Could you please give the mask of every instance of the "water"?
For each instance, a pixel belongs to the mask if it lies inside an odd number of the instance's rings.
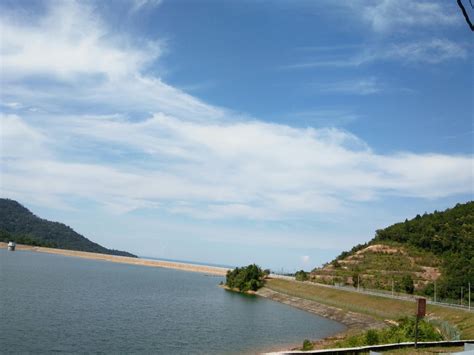
[[[263,350],[285,347],[289,344],[301,344],[304,338],[318,339],[344,329],[341,324],[263,298],[232,293],[217,287],[222,278],[174,270],[129,265],[23,251],[10,252],[0,249],[0,352],[73,352],[193,354],[216,354],[253,353]]]

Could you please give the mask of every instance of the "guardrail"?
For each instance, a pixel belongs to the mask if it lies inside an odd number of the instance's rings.
[[[339,348],[303,351],[299,350],[267,353],[272,355],[295,354],[336,354],[340,355],[357,354],[365,353],[373,351],[373,352],[400,349],[414,346],[415,342],[405,342],[403,343],[399,343],[378,345],[347,348]],[[418,342],[417,346],[421,348],[434,347],[432,346],[443,347],[464,346],[465,350],[472,347],[474,340],[463,340],[459,341],[449,341],[427,342]],[[465,345],[469,343],[469,347]]]

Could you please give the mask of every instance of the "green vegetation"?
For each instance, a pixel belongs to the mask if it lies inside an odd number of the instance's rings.
[[[388,328],[380,329],[379,330],[371,329],[361,334],[351,336],[341,341],[335,343],[334,346],[339,348],[346,347],[354,347],[370,345],[386,344],[390,343],[411,342],[415,340],[415,319],[412,317],[406,317],[399,320],[398,325],[394,325]],[[438,341],[443,340],[442,335],[438,332],[436,327],[432,324],[424,320],[419,321],[418,341]]]
[[[263,281],[266,275],[258,265],[252,264],[245,267],[237,268],[228,271],[226,277],[226,281],[225,285],[231,289],[236,289],[242,292],[255,291],[262,287],[264,282]]]
[[[385,229],[377,231],[373,243],[390,241],[406,244],[424,251],[429,251],[441,259],[441,265],[442,275],[438,284],[439,296],[460,299],[461,287],[465,287],[468,283],[474,281],[474,201],[463,204],[457,204],[454,208],[441,212],[436,211],[430,214],[418,215],[413,219],[393,225]]]
[[[0,230],[0,242],[4,242],[7,243],[10,241],[14,241],[19,244],[23,244],[27,245],[36,246],[42,247],[57,248],[57,247],[56,243],[52,242],[44,242],[40,240],[23,235],[19,235],[13,236],[11,234],[4,231]]]
[[[304,270],[300,270],[295,273],[295,279],[298,281],[305,281],[309,280],[309,273],[305,272]]]
[[[388,242],[383,244],[372,243],[354,254],[343,258],[339,257],[321,268],[312,270],[310,279],[321,283],[334,284],[334,283],[351,285],[357,288],[359,282],[361,287],[372,289],[393,290],[397,292],[414,293],[416,289],[421,291],[428,287],[432,276],[425,271],[432,269],[436,276],[439,271],[440,262],[439,258],[430,252],[424,252],[409,246],[394,242]]]
[[[36,216],[27,209],[17,202],[9,199],[0,199],[0,241],[8,241],[13,240],[20,244],[49,247],[107,254],[135,257],[136,256],[127,252],[109,249],[91,241],[73,230],[73,229],[61,223],[48,221],[40,218]]]
[[[411,355],[415,354],[424,355],[428,355],[448,353],[455,353],[462,352],[465,348],[462,346],[449,346],[427,347],[422,346],[416,349],[413,347],[405,347],[400,349],[388,350],[384,350],[380,352],[388,355],[394,354],[399,355]]]
[[[314,349],[314,345],[313,344],[310,340],[306,339],[303,342],[302,350],[305,351],[309,351]]]
[[[474,202],[468,202],[442,212],[425,213],[423,216],[417,215],[414,219],[405,221],[377,231],[375,237],[368,243],[356,245],[348,252],[343,252],[333,261],[327,264],[321,269],[312,270],[311,278],[318,282],[351,284],[357,287],[357,275],[359,278],[361,287],[390,290],[411,293],[416,293],[432,297],[434,293],[434,280],[436,280],[437,298],[459,300],[461,296],[461,288],[467,289],[468,283],[474,281]],[[464,302],[467,303],[468,293],[463,292]]]
[[[396,321],[402,317],[409,317],[414,315],[417,305],[413,302],[387,298],[370,295],[321,286],[314,284],[295,282],[279,279],[266,279],[265,286],[275,291],[283,293],[291,296],[314,301],[323,304],[336,307],[343,310],[369,315],[376,319],[383,321],[388,319]],[[454,334],[454,338],[459,337],[463,339],[474,339],[474,317],[471,312],[427,304],[427,313],[433,319],[438,319],[439,323],[444,323],[443,327],[438,327],[444,334],[448,332]],[[443,331],[445,327],[447,331]]]

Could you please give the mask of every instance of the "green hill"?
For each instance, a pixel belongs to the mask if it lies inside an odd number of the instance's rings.
[[[68,226],[61,223],[48,221],[40,218],[36,216],[26,208],[14,200],[6,199],[0,199],[0,241],[5,241],[14,240],[21,244],[25,244],[73,250],[92,252],[115,255],[137,257],[133,254],[123,251],[108,249],[98,244],[93,242],[76,232]]]
[[[355,246],[351,251],[342,253],[335,260],[321,268],[312,271],[311,278],[317,281],[329,283],[335,282],[356,285],[358,281],[365,287],[391,290],[392,286],[398,291],[428,295],[433,295],[436,282],[437,297],[459,299],[462,286],[466,291],[469,282],[474,286],[474,201],[463,204],[458,204],[454,207],[442,212],[437,211],[402,222],[377,231],[375,237],[367,243]]]

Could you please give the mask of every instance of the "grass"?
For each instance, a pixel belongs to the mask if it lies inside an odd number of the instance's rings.
[[[414,316],[416,307],[414,302],[393,299],[325,287],[314,284],[310,284],[279,279],[271,279],[266,281],[266,287],[276,291],[300,298],[311,300],[324,304],[333,306],[347,311],[351,311],[368,315],[380,320],[397,320],[406,316]],[[461,339],[474,339],[474,314],[466,311],[431,305],[427,305],[427,315],[444,320],[457,327],[461,333]]]

